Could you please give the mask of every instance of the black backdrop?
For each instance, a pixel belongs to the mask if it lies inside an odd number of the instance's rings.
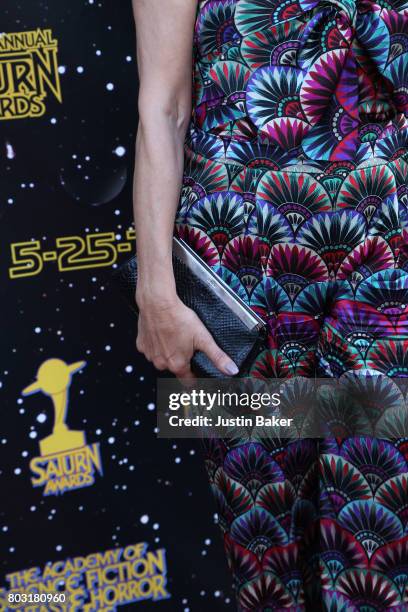
[[[43,79],[45,113],[39,117],[18,118],[5,111],[4,100],[18,94],[28,99],[30,95],[23,83],[5,85],[5,76],[16,56],[11,43],[0,49],[3,83],[0,95],[3,113],[0,123],[1,341],[0,393],[1,397],[0,468],[1,497],[0,516],[1,572],[0,589],[10,587],[9,574],[38,566],[40,575],[46,564],[145,542],[150,550],[166,549],[168,599],[158,601],[144,600],[123,605],[123,609],[215,611],[234,608],[214,505],[197,442],[157,440],[155,432],[154,372],[135,350],[135,324],[130,310],[107,285],[113,262],[91,251],[97,234],[104,235],[116,265],[133,250],[131,192],[137,89],[134,30],[130,0],[3,0],[1,30],[9,34],[50,29],[58,47],[58,74],[53,73],[54,84],[60,79],[62,103],[58,99],[47,81]],[[51,398],[41,392],[24,396],[23,389],[35,381],[39,367],[53,357],[69,364],[84,360],[87,365],[71,377],[66,423],[71,429],[83,431],[88,445],[99,444],[103,474],[95,473],[93,484],[46,496],[45,486],[33,487],[31,461],[40,456],[39,441],[51,434],[55,422]],[[34,244],[33,268],[21,263],[26,242]],[[91,235],[81,256],[66,258],[67,242],[76,249]],[[20,42],[20,53],[35,54],[29,43]]]

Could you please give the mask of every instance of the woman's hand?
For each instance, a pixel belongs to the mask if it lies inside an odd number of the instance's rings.
[[[176,297],[166,302],[154,303],[139,303],[139,311],[138,332],[136,344],[137,349],[159,370],[168,370],[175,374],[179,379],[194,379],[190,363],[194,352],[199,350],[205,353],[216,367],[227,376],[238,374],[238,368],[225,352],[220,349],[209,332],[194,311],[185,306],[180,298]]]

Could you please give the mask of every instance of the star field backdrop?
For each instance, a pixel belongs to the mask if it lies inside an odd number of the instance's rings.
[[[153,370],[135,350],[135,322],[124,301],[107,285],[111,272],[134,248],[131,189],[136,122],[137,83],[134,27],[130,0],[3,0],[0,45],[0,147],[1,326],[0,538],[1,550],[0,609],[8,610],[6,591],[27,592],[34,587],[47,592],[68,583],[73,601],[68,610],[174,610],[178,611],[233,610],[233,604],[214,503],[204,470],[201,448],[195,441],[157,440]],[[50,359],[59,359],[60,369],[85,361],[71,374],[66,419],[68,428],[83,432],[85,463],[79,464],[75,451],[63,448],[50,457],[40,449],[40,442],[54,431],[53,399],[40,389],[30,395],[22,391],[37,380],[38,369]],[[148,598],[152,574],[162,575],[166,597]],[[133,581],[135,602],[120,601],[116,583]],[[125,562],[139,557],[138,574],[130,576]],[[109,569],[110,585],[106,591],[102,573],[92,573],[92,568]],[[149,555],[166,562],[160,567],[145,562]],[[45,611],[49,605],[18,608]],[[124,562],[122,577],[114,563]],[[143,575],[148,578],[141,587],[137,579]],[[101,592],[111,603],[102,604]],[[135,545],[145,542],[143,553]]]

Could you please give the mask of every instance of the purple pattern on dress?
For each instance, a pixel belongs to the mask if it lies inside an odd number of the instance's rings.
[[[194,94],[193,117],[186,141],[186,162],[176,230],[209,265],[268,323],[269,341],[252,366],[251,376],[261,379],[365,374],[384,375],[380,382],[372,382],[370,414],[356,414],[356,424],[377,418],[385,433],[392,435],[395,422],[382,420],[385,407],[397,408],[404,402],[393,377],[408,377],[408,5],[402,0],[378,3],[373,0],[206,0],[199,2],[195,32]],[[362,436],[293,441],[264,438],[252,440],[204,440],[206,465],[217,507],[240,612],[270,610],[338,612],[408,610],[408,442],[400,438],[389,441]],[[328,400],[325,415],[328,422],[339,416]]]

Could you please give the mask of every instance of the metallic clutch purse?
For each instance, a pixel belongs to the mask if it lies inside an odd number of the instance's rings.
[[[173,266],[177,292],[181,300],[194,311],[210,332],[219,346],[230,356],[239,368],[239,376],[245,375],[257,354],[264,344],[266,336],[266,326],[264,322],[190,247],[181,239],[173,237]],[[138,313],[135,297],[137,274],[137,256],[135,255],[119,266],[112,275],[113,282],[118,286],[132,310]],[[226,377],[218,371],[203,352],[195,352],[192,361],[192,371],[199,377]]]

